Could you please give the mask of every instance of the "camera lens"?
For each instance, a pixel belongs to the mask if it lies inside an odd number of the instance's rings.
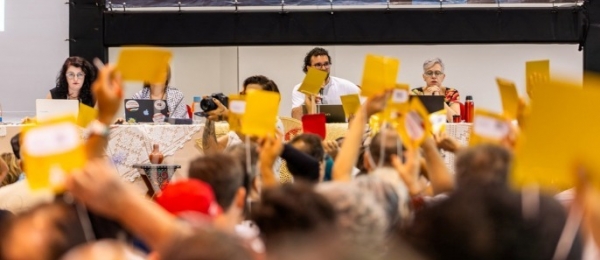
[[[204,98],[206,99],[202,99],[200,103],[200,106],[203,111],[208,112],[217,109],[217,105],[213,102],[211,98]]]

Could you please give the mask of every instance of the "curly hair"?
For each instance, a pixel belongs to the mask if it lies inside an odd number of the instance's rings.
[[[327,56],[330,63],[332,62],[331,58],[327,50],[324,49],[319,47],[316,47],[307,53],[304,60],[304,64],[302,68],[303,72],[306,73],[307,73],[308,69],[306,68],[309,66],[311,66],[311,58],[315,56]]]
[[[14,183],[19,180],[19,175],[21,174],[21,170],[17,162],[17,160],[14,154],[10,153],[4,153],[0,155],[0,159],[4,160],[8,167],[8,173],[4,180],[2,182],[0,186],[3,186]]]
[[[280,93],[278,87],[274,81],[262,75],[254,75],[256,76],[251,76],[245,79],[243,83],[243,92],[247,91],[246,90],[246,87],[251,84],[256,84],[261,85],[262,89],[266,91],[270,91],[278,93]]]
[[[66,73],[69,67],[72,66],[81,69],[85,74],[85,79],[81,88],[79,95],[79,100],[83,103],[94,107],[95,99],[92,95],[91,86],[95,80],[97,75],[95,67],[88,61],[81,57],[74,56],[66,59],[56,80],[56,93],[58,97],[66,99],[68,95],[68,82],[66,77]]]

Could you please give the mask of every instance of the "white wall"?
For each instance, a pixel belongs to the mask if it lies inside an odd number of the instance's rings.
[[[422,86],[422,64],[427,58],[439,57],[444,61],[446,68],[446,78],[444,84],[458,89],[464,102],[465,95],[473,95],[477,107],[500,111],[501,103],[495,80],[497,76],[512,80],[518,85],[521,94],[525,95],[525,62],[529,60],[542,59],[550,59],[552,73],[568,75],[580,82],[582,81],[583,61],[583,54],[577,50],[578,45],[522,45],[398,45],[352,46],[322,46],[330,52],[332,60],[331,74],[360,84],[365,55],[370,53],[395,57],[401,60],[398,82],[409,83],[412,88]],[[240,57],[239,72],[241,81],[244,77],[255,74],[263,74],[273,79],[278,85],[282,93],[282,103],[280,107],[280,115],[289,116],[291,109],[291,92],[294,85],[302,81],[304,75],[301,69],[304,56],[313,46],[276,46],[272,47],[240,47],[239,53]]]
[[[66,1],[52,0],[5,0],[5,25],[4,31],[0,33],[0,78],[2,82],[0,98],[0,103],[3,109],[4,121],[17,121],[25,115],[31,116],[35,114],[35,99],[45,97],[50,89],[54,87],[56,77],[64,61],[69,55],[69,44],[64,40],[68,38],[68,6],[63,3]]]

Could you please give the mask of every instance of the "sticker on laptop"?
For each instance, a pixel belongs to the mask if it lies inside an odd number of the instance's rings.
[[[160,123],[165,121],[165,115],[161,113],[155,113],[153,116],[153,122],[156,123]]]
[[[130,100],[126,102],[125,107],[127,111],[134,112],[138,110],[139,108],[139,103],[137,101],[133,100]]]
[[[163,100],[156,100],[154,103],[154,107],[155,109],[160,111],[165,109],[166,107],[166,102]]]

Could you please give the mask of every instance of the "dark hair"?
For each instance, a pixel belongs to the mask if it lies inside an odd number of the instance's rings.
[[[246,200],[250,194],[252,189],[252,185],[254,181],[258,174],[256,168],[258,161],[259,156],[257,150],[258,146],[254,143],[250,143],[250,162],[252,170],[248,173],[247,164],[247,152],[245,143],[235,145],[231,146],[225,149],[225,153],[226,153],[236,158],[240,162],[242,169],[244,173],[243,180],[243,186],[246,190]],[[249,206],[251,205],[246,205],[244,214],[247,215],[249,212]]]
[[[470,187],[468,186],[484,183],[494,183],[506,185],[507,183],[509,169],[512,159],[510,152],[505,148],[495,145],[486,144],[469,148],[459,152],[456,159],[456,177],[457,185],[459,188]]]
[[[16,135],[11,138],[11,140],[10,140],[13,153],[17,159],[21,160],[20,151],[20,133],[17,133]]]
[[[85,235],[81,226],[79,218],[70,205],[59,200],[49,203],[41,204],[8,220],[7,227],[2,231],[4,232],[1,237],[2,241],[2,259],[6,259],[4,249],[11,240],[11,234],[17,231],[15,229],[20,222],[31,221],[38,216],[48,218],[51,226],[50,232],[45,233],[47,245],[45,259],[58,259],[69,250],[77,246],[86,242]],[[45,249],[40,249],[41,253]]]
[[[251,260],[252,256],[248,250],[239,239],[228,234],[209,228],[198,229],[191,235],[180,238],[169,246],[161,255],[161,259],[180,260],[210,260],[214,259],[227,260]]]
[[[308,52],[304,60],[304,64],[302,68],[302,69],[305,74],[308,70],[307,67],[312,65],[311,62],[311,58],[317,56],[327,56],[330,63],[332,62],[331,58],[327,50],[324,49],[319,47],[317,47]]]
[[[206,182],[213,188],[217,202],[225,212],[230,207],[237,193],[238,189],[242,187],[244,178],[244,171],[239,161],[231,155],[220,153],[216,153],[200,157],[192,161],[189,168],[189,178],[196,179]]]
[[[257,75],[246,78],[243,83],[243,91],[245,94],[246,88],[249,84],[256,84],[261,85],[262,89],[262,90],[276,92],[276,93],[280,93],[278,87],[275,82],[265,76],[261,75]]]
[[[260,203],[251,211],[251,218],[259,228],[261,235],[265,241],[268,250],[274,245],[282,242],[280,239],[303,237],[301,235],[325,234],[330,233],[336,229],[336,214],[333,206],[323,195],[316,193],[310,185],[301,182],[297,182],[293,184],[286,184],[276,187],[263,190]]]
[[[85,78],[82,86],[79,93],[79,98],[80,102],[89,105],[93,106],[95,102],[95,98],[94,98],[91,90],[91,86],[96,79],[96,68],[88,61],[81,57],[74,56],[66,59],[56,80],[56,92],[57,96],[67,98],[68,96],[68,83],[66,75],[67,70],[71,66],[81,69],[85,74]]]
[[[433,259],[551,259],[554,253],[567,218],[564,208],[554,198],[543,196],[539,197],[537,212],[535,216],[528,218],[524,217],[522,201],[523,194],[511,191],[507,186],[495,184],[479,185],[470,189],[458,190],[446,200],[429,208],[424,209],[417,213],[413,225],[408,229],[406,241],[412,244],[419,251]],[[581,259],[582,251],[581,238],[578,234],[573,242],[568,255],[565,259]]]
[[[383,129],[373,137],[370,144],[368,148],[368,152],[373,160],[373,162],[377,164],[381,160],[381,156],[384,156],[383,161],[383,166],[392,166],[391,157],[393,155],[403,156],[398,154],[400,138],[396,131],[389,129]],[[383,149],[384,155],[381,154],[382,146],[382,142],[384,146]],[[377,165],[372,165],[373,168]]]
[[[170,81],[171,77],[171,70],[170,66],[167,66],[167,74],[165,84],[165,88],[169,86]],[[150,86],[151,84],[147,82],[144,82],[143,85],[144,88],[150,88]]]
[[[303,142],[306,146],[302,149],[298,149],[316,159],[317,161],[322,162],[325,157],[325,153],[324,148],[322,144],[322,140],[320,136],[315,134],[310,133],[306,133],[295,136],[290,142],[290,145],[299,142]]]

